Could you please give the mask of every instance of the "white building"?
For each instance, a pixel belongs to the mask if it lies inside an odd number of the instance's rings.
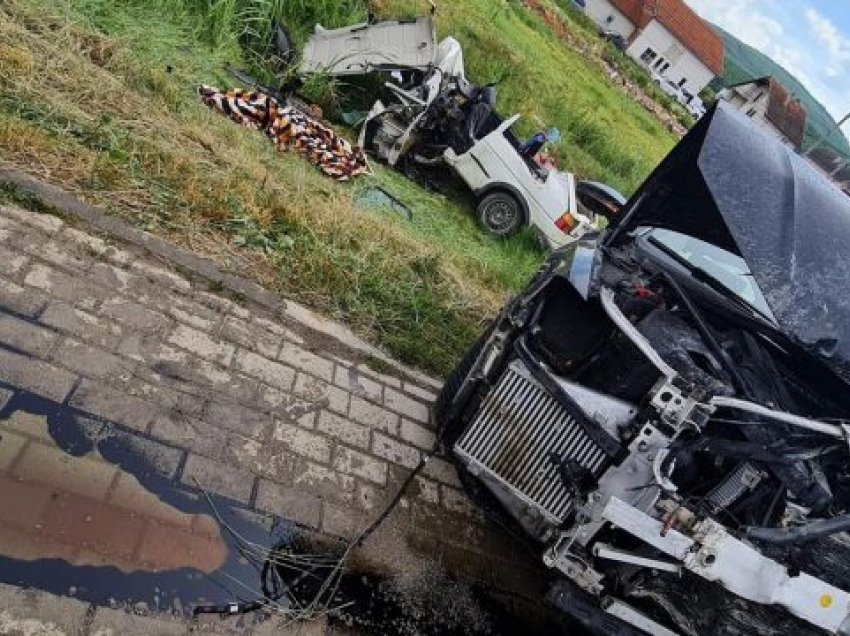
[[[807,114],[805,107],[786,90],[779,81],[772,77],[765,77],[727,87],[718,96],[752,119],[762,127],[772,133],[788,146],[797,151],[801,148],[805,134]]]
[[[728,87],[718,94],[718,98],[724,100],[736,108],[804,157],[823,174],[834,182],[841,190],[850,196],[850,159],[825,145],[816,143],[808,145],[804,152],[803,148],[808,114],[804,106],[773,77],[764,77]]]
[[[690,96],[697,95],[715,76],[722,75],[724,68],[724,44],[714,30],[686,5],[683,0],[586,0],[586,14],[602,29],[616,32],[624,37],[628,45],[626,53],[643,65],[677,84]]]

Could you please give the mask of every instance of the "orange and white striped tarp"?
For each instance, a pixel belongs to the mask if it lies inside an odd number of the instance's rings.
[[[240,89],[220,90],[214,87],[203,85],[199,88],[199,94],[206,105],[247,127],[263,131],[275,144],[278,149],[287,150],[292,147],[329,176],[342,182],[356,176],[369,173],[369,165],[365,155],[359,147],[352,147],[350,143],[306,113],[297,109],[282,105],[274,98],[263,92]]]

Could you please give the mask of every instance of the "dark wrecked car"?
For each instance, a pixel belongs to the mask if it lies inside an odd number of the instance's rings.
[[[485,508],[525,531],[557,577],[548,599],[601,634],[725,634],[850,633],[850,543],[844,531],[850,528],[850,257],[850,200],[800,158],[722,104],[698,123],[623,208],[609,228],[570,251],[556,251],[525,291],[506,306],[446,384],[436,407],[442,438],[460,469],[466,487]]]

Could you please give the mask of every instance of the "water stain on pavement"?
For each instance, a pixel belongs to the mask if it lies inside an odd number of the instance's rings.
[[[253,610],[240,619],[246,626],[271,609],[287,612],[311,609],[307,614],[326,620],[341,633],[402,635],[507,634],[528,632],[526,617],[487,591],[450,579],[437,561],[424,560],[410,576],[399,579],[372,570],[340,569],[331,589],[322,589],[345,546],[307,533],[274,516],[262,515],[177,480],[185,460],[185,452],[67,406],[0,384],[0,405],[5,392],[13,395],[0,410],[0,581],[26,588],[36,588],[106,606],[162,612],[188,617],[199,607],[211,613],[228,613],[233,606]],[[534,634],[564,633],[557,622],[534,628]]]
[[[288,540],[293,527],[271,517],[262,516],[213,495],[208,502],[203,492],[175,480],[184,452],[160,444],[110,423],[23,391],[15,391],[0,412],[0,580],[23,587],[32,587],[105,605],[132,607],[189,615],[195,606],[254,600],[259,594],[257,566],[243,556],[229,532],[212,516],[211,503],[228,528],[263,546]]]
[[[61,559],[78,566],[112,566],[126,573],[140,571],[158,572],[167,569],[194,568],[208,575],[220,568],[226,560],[228,549],[223,540],[218,523],[208,514],[185,514],[144,488],[135,476],[106,462],[95,449],[80,457],[66,454],[49,435],[46,417],[17,411],[0,424],[6,467],[0,473],[0,501],[13,512],[4,516],[0,528],[0,552],[2,556],[29,561],[48,558]]]

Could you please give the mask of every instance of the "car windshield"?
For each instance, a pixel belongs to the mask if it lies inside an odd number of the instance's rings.
[[[759,312],[775,322],[773,315],[746,262],[739,256],[696,238],[675,231],[659,228],[648,229],[646,236],[653,238],[674,252],[691,265],[704,271]]]

